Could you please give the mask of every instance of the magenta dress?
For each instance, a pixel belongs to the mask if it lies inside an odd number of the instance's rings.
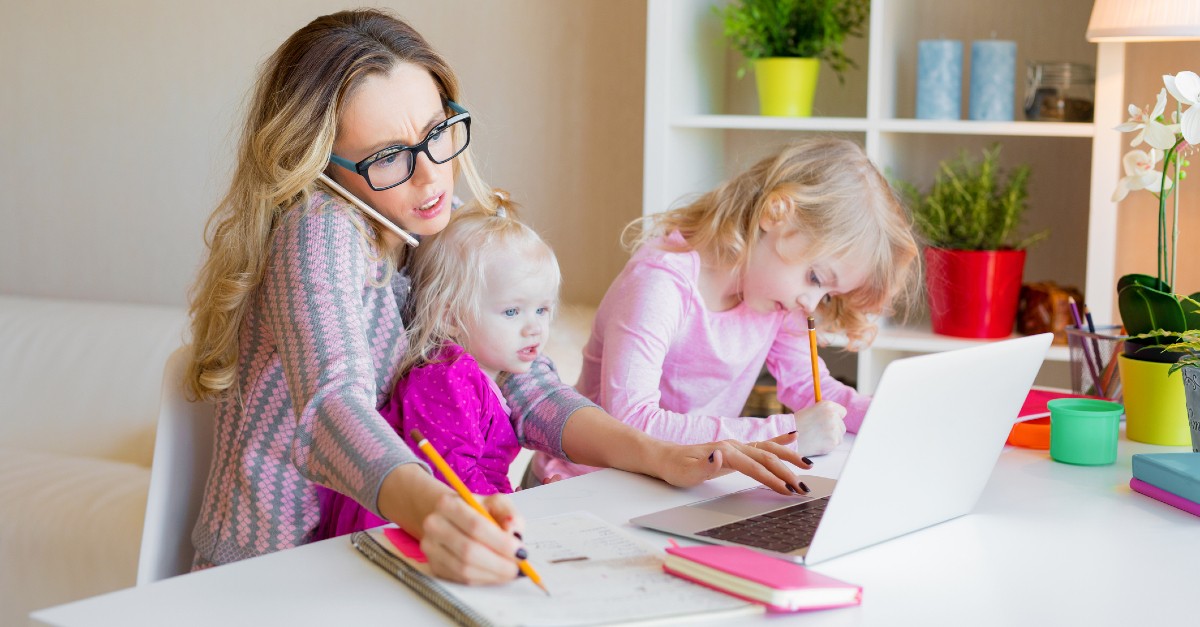
[[[483,495],[513,492],[506,473],[520,448],[507,404],[496,383],[482,371],[473,357],[457,344],[446,344],[430,362],[414,369],[398,382],[390,399],[380,412],[387,423],[400,434],[418,456],[429,462],[408,434],[417,428],[442,456],[472,492]],[[316,533],[317,540],[380,526],[388,522],[347,496],[321,486],[319,493],[321,517]],[[445,478],[434,468],[434,475],[445,483]]]

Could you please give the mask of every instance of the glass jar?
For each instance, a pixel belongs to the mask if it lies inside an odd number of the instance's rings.
[[[1094,71],[1090,65],[1066,62],[1041,62],[1031,61],[1027,64],[1026,91],[1024,110],[1026,119],[1033,121],[1089,122],[1093,120],[1094,102]]]

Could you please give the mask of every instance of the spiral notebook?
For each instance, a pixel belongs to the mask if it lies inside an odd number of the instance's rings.
[[[704,620],[759,614],[763,607],[709,589],[663,572],[664,554],[613,525],[583,511],[530,520],[524,534],[530,561],[552,593],[549,597],[524,578],[499,586],[467,586],[436,579],[429,573],[428,565],[403,556],[384,536],[381,529],[351,534],[351,542],[365,556],[459,623],[472,626],[583,626],[621,624],[689,624]]]

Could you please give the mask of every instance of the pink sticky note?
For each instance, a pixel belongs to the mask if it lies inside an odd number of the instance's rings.
[[[419,546],[419,541],[401,529],[393,527],[387,527],[383,531],[386,538],[405,556],[419,563],[427,563],[427,558]]]

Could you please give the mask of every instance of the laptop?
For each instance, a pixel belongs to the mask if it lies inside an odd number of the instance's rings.
[[[888,364],[838,480],[806,475],[802,478],[812,492],[802,496],[785,496],[760,486],[634,518],[631,524],[711,543],[747,546],[782,558],[813,564],[961,516],[969,512],[979,498],[1050,345],[1053,334],[1045,334],[988,343],[964,349],[899,359]]]

